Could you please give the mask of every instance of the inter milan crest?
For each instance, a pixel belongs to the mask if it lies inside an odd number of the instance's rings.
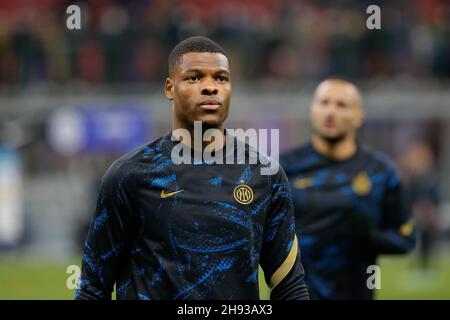
[[[356,175],[352,181],[352,188],[355,194],[362,196],[369,194],[372,188],[372,184],[370,178],[367,174],[366,172],[361,172]]]
[[[233,195],[236,201],[241,204],[246,205],[250,204],[253,200],[253,191],[248,185],[244,184],[239,184],[234,190]]]

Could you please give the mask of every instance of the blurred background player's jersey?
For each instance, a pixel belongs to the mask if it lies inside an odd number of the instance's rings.
[[[294,243],[295,233],[293,210],[287,179],[282,169],[274,176],[264,176],[260,174],[261,165],[229,164],[225,165],[200,163],[174,165],[171,156],[172,148],[180,142],[172,140],[169,134],[123,157],[114,163],[103,178],[96,211],[84,249],[81,289],[77,291],[76,299],[109,299],[115,281],[117,299],[259,299],[258,265],[261,265],[268,279],[285,261]]]
[[[321,156],[310,144],[287,153],[282,159],[282,164],[290,181],[296,216],[296,228],[306,275],[306,282],[312,299],[371,299],[374,291],[367,288],[367,280],[372,273],[367,274],[367,267],[375,264],[377,255],[381,253],[407,252],[412,247],[414,242],[411,238],[411,231],[406,223],[411,213],[404,200],[398,177],[392,164],[382,155],[363,146],[359,146],[355,155],[343,161],[335,161]],[[403,235],[398,232],[403,224]]]

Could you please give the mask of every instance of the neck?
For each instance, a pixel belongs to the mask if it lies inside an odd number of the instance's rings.
[[[314,149],[320,154],[328,158],[335,160],[343,160],[347,159],[351,157],[355,154],[357,150],[357,146],[354,134],[350,134],[341,140],[335,143],[331,143],[325,139],[316,134],[312,137],[312,144]]]
[[[179,129],[183,129],[190,133],[186,136],[183,135],[183,143],[195,149],[200,146],[198,141],[201,141],[201,146],[202,150],[206,148],[209,144],[214,143],[220,143],[220,145],[214,147],[216,148],[223,147],[225,143],[224,125],[222,124],[217,127],[204,126],[201,124],[192,124],[194,123],[186,124],[181,122],[174,118],[172,126],[172,131]],[[203,134],[209,129],[216,129],[214,135],[221,135],[223,143],[214,139],[211,139],[211,135],[207,135]],[[194,142],[197,140],[197,143]]]

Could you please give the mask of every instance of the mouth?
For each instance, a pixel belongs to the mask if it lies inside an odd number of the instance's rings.
[[[204,101],[199,105],[202,109],[209,110],[216,110],[221,107],[222,103],[216,100],[207,100],[205,101]]]

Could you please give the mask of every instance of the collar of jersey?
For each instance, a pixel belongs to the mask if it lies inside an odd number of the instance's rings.
[[[236,137],[232,136],[228,134],[229,135],[226,135],[227,138],[231,138],[234,140],[233,149],[226,149],[226,153],[223,157],[223,163],[225,164],[226,157],[230,155],[230,153],[234,153],[234,163],[236,163],[237,145],[237,141]],[[173,132],[172,131],[169,133],[164,137],[165,143],[170,144],[170,150],[176,145],[183,142],[177,139],[177,138],[173,136]],[[211,161],[212,162],[204,161],[202,160],[201,162],[197,162],[193,161],[192,165],[210,165],[215,163]],[[222,149],[226,148],[226,142],[224,146]],[[192,150],[192,148],[188,146],[188,148]],[[172,137],[174,138],[172,141]]]

